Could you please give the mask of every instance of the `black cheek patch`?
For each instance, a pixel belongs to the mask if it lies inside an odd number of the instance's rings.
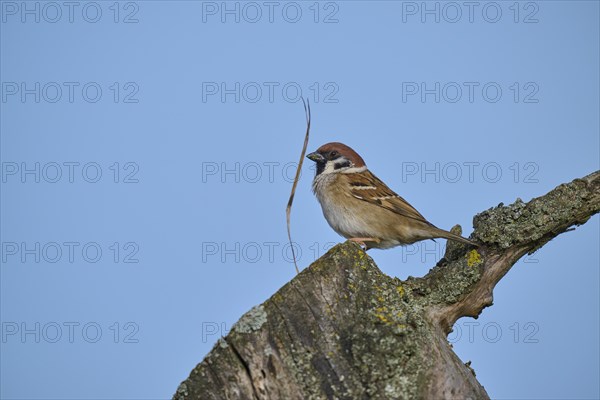
[[[347,160],[342,163],[334,163],[334,169],[337,170],[343,168],[351,167],[351,162],[348,160]]]

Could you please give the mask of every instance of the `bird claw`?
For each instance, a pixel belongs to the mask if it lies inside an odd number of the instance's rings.
[[[368,250],[368,247],[365,242],[369,241],[378,243],[381,240],[374,238],[349,238],[348,240],[356,243],[360,245],[363,250]]]

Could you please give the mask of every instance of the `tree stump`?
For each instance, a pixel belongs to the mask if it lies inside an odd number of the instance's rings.
[[[444,258],[423,278],[410,278],[404,281],[384,275],[360,246],[351,242],[339,244],[303,271],[265,302],[246,313],[180,385],[173,398],[177,400],[198,399],[299,399],[489,399],[488,394],[476,379],[473,370],[459,359],[448,342],[447,336],[457,319],[467,316],[477,318],[483,309],[492,305],[494,286],[523,255],[530,254],[558,235],[584,223],[600,210],[600,170],[583,178],[559,186],[547,194],[525,203],[519,199],[510,206],[499,205],[475,216],[472,239],[482,246],[475,249],[449,241]],[[460,233],[460,227],[454,227],[454,233]]]

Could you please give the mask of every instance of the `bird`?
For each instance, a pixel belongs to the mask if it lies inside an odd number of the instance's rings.
[[[332,229],[345,238],[358,244],[366,250],[373,248],[386,249],[401,245],[406,245],[429,239],[442,238],[477,247],[477,244],[463,237],[436,227],[428,221],[412,206],[403,198],[392,190],[368,169],[362,157],[347,145],[337,142],[332,142],[323,145],[306,157],[316,163],[316,170],[312,185],[312,190],[320,204],[325,218]]]

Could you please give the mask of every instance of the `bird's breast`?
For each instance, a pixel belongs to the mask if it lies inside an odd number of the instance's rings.
[[[359,201],[353,198],[350,194],[347,183],[343,180],[347,177],[340,174],[328,174],[326,175],[318,175],[313,183],[313,189],[317,198],[321,205],[324,216],[330,226],[339,234],[347,238],[359,236],[369,229],[364,220],[365,215],[358,210],[356,206]]]

